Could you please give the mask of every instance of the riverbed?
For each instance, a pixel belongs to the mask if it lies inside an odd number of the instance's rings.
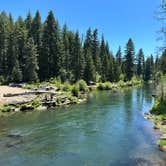
[[[94,92],[90,93],[87,101],[80,104],[67,107],[58,108],[46,111],[36,111],[25,113],[16,113],[8,117],[0,117],[0,165],[5,166],[46,166],[50,165],[59,166],[166,166],[166,153],[159,151],[156,142],[160,134],[159,132],[153,129],[153,123],[147,120],[143,117],[144,112],[148,112],[154,103],[151,92],[152,88],[148,85],[143,87],[133,88],[127,88],[117,92],[106,91],[100,92]]]

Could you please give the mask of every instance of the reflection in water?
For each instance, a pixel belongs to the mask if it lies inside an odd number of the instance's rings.
[[[90,94],[88,101],[79,105],[71,106],[67,108],[62,108],[57,111],[53,110],[42,112],[37,111],[25,114],[19,113],[7,118],[1,118],[0,123],[4,125],[0,129],[0,165],[13,165],[22,166],[37,165],[78,166],[131,166],[154,166],[164,166],[166,161],[165,154],[159,151],[156,145],[156,133],[152,127],[152,123],[145,120],[142,115],[142,112],[147,112],[152,107],[153,99],[151,96],[151,88],[148,86],[142,88],[128,89],[115,93],[109,91],[105,92],[95,92]]]

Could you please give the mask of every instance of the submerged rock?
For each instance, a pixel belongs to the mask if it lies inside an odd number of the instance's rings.
[[[22,135],[18,133],[14,133],[12,134],[8,134],[7,137],[12,138],[16,138],[14,139],[18,138],[22,138]]]

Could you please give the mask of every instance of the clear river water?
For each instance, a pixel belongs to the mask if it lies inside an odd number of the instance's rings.
[[[166,153],[160,152],[156,144],[157,139],[159,136],[159,132],[153,129],[153,123],[144,119],[143,114],[151,108],[154,102],[151,93],[151,87],[147,86],[142,87],[126,89],[118,92],[107,91],[90,93],[87,101],[81,104],[64,107],[46,111],[37,111],[26,113],[17,113],[8,117],[0,117],[0,166],[166,166]]]

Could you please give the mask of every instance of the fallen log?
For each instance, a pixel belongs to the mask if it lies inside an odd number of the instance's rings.
[[[34,95],[47,94],[51,95],[62,94],[62,92],[57,92],[43,91],[27,91],[29,92],[15,93],[9,93],[2,95],[5,97],[12,97],[17,96],[30,95]]]

